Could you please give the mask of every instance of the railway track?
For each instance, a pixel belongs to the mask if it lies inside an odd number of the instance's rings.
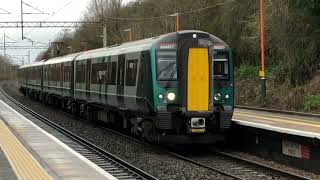
[[[236,179],[242,180],[247,179],[287,179],[306,180],[310,178],[301,176],[297,174],[281,170],[258,162],[250,161],[246,159],[236,156],[220,150],[216,150],[210,149],[205,152],[205,155],[201,154],[190,154],[186,153],[182,154],[176,154],[185,160],[198,164],[200,166],[206,167],[213,170],[223,172],[232,176]]]
[[[305,180],[309,180],[309,178],[301,176],[298,174],[293,173],[279,169],[274,168],[274,167],[262,164],[258,162],[251,161],[214,148],[207,149],[205,156],[201,157],[183,153],[177,152],[172,151],[170,147],[169,148],[165,148],[161,146],[153,145],[154,149],[165,151],[172,156],[179,159],[195,164],[199,166],[219,173],[231,178],[240,180],[251,179],[288,179]],[[103,128],[108,131],[116,134],[125,138],[129,141],[137,144],[142,146],[151,145],[146,143],[127,135],[118,132],[108,128]],[[226,166],[226,162],[232,167],[227,170]],[[254,174],[256,178],[252,178]],[[213,165],[212,162],[216,162]],[[223,164],[223,166],[220,165]]]
[[[36,118],[40,120],[62,134],[68,138],[58,138],[63,142],[82,155],[87,158],[100,167],[118,179],[123,180],[131,180],[135,179],[142,180],[158,180],[155,177],[141,170],[121,159],[104,150],[93,144],[78,136],[56,124],[32,110],[22,104],[10,96],[1,88],[2,93],[12,102],[16,105]]]
[[[200,167],[208,169],[212,171],[217,172],[233,179],[237,179],[241,180],[246,179],[254,179],[253,176],[260,179],[301,179],[305,180],[309,178],[307,178],[291,172],[285,171],[266,165],[239,157],[220,150],[214,149],[207,151],[205,156],[201,156],[178,152],[173,152],[172,150],[156,145],[152,145],[152,148],[159,150],[166,151],[169,155],[187,162],[195,164]],[[122,133],[113,130],[106,127],[101,127],[104,129],[119,136],[121,136],[126,139],[126,140],[141,146],[149,146],[151,145],[142,141]],[[51,124],[49,120],[34,112],[23,105],[11,97],[7,94],[1,89],[1,90],[6,96],[9,99],[20,107],[24,109],[26,108],[28,112],[31,111],[31,114],[36,116],[47,121]],[[93,150],[102,154],[106,153],[109,154],[103,150],[90,143],[90,145],[84,145],[94,149],[98,148],[98,150]],[[149,175],[142,176],[142,179],[157,179],[153,177]],[[76,136],[79,142],[87,142],[81,138]],[[133,168],[131,171],[135,172],[137,168]],[[67,115],[71,116],[73,115],[63,112]],[[65,129],[60,131],[66,131]],[[138,174],[142,172],[138,172]],[[130,169],[131,167],[127,168]]]

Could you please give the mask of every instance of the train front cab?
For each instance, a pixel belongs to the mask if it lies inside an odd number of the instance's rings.
[[[233,111],[233,90],[225,91],[225,88],[216,89],[215,77],[213,73],[214,61],[214,45],[217,44],[227,47],[225,43],[219,39],[206,33],[198,31],[182,31],[178,33],[173,33],[162,39],[157,42],[152,49],[154,57],[153,70],[154,74],[153,79],[153,87],[154,107],[157,115],[156,122],[156,127],[158,131],[158,141],[164,143],[184,144],[191,143],[212,143],[224,140],[225,135],[230,126],[231,119],[230,115]],[[220,96],[229,94],[228,100],[222,99],[215,99],[219,90]],[[224,103],[228,103],[232,101],[232,105],[227,107]],[[228,53],[227,48],[223,51]]]

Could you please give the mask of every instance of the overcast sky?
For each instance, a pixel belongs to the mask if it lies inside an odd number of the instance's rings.
[[[22,0],[26,3],[48,14],[49,15],[29,15],[27,14],[23,16],[25,21],[78,21],[81,16],[81,14],[85,11],[87,4],[91,0]],[[58,33],[63,30],[60,28],[24,28],[25,36],[31,39],[36,42],[41,42],[48,43],[50,39],[52,41]],[[20,6],[21,0],[0,0],[0,13],[4,13],[3,9],[10,12],[12,14],[0,14],[0,21],[20,21]],[[22,41],[21,38],[21,28],[14,28],[10,29],[4,28],[0,29],[0,46],[3,46],[3,35],[4,33],[11,38],[17,41],[14,45],[17,46],[21,46],[25,45],[27,46],[31,46],[31,42],[26,39]],[[18,56],[16,55],[27,55],[29,50],[11,50],[7,49],[6,54],[20,58],[24,56]],[[31,48],[30,53],[31,55],[30,58],[32,62],[41,50],[32,50]],[[31,8],[24,4],[23,8],[25,13],[33,13],[37,11]],[[24,57],[26,63],[27,63],[29,57]],[[13,60],[17,63],[20,61],[14,58]],[[3,54],[4,50],[0,50],[0,53]],[[10,39],[6,38],[7,41],[13,41]]]

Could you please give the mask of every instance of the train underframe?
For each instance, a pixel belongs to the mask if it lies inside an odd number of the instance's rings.
[[[189,116],[179,111],[171,112],[165,111],[156,113],[146,114],[136,112],[124,109],[120,109],[90,102],[71,99],[67,97],[63,97],[53,94],[43,93],[39,90],[20,88],[20,92],[27,95],[31,98],[42,102],[49,105],[52,105],[69,113],[75,115],[92,122],[99,120],[104,122],[109,126],[118,130],[122,130],[144,139],[150,142],[167,143],[171,144],[212,143],[219,141],[223,141],[229,129],[231,122],[231,118],[233,113],[233,109],[229,110],[223,109],[223,107],[219,105],[216,106],[216,112],[214,113],[203,115],[199,114],[197,115]]]

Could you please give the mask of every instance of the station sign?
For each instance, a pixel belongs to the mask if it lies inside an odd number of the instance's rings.
[[[310,158],[310,148],[308,146],[302,145],[298,143],[290,141],[283,140],[282,143],[282,152],[285,156],[286,155],[302,159],[309,160]]]

